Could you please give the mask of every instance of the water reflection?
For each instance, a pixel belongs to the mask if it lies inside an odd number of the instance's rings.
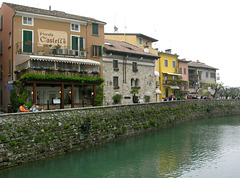
[[[240,149],[240,116],[235,117],[220,118],[195,121],[188,123],[145,135],[136,137],[84,151],[69,154],[42,161],[37,162],[14,168],[8,170],[0,171],[0,177],[52,177],[112,177],[110,178],[119,177],[237,177],[240,173],[239,165]]]

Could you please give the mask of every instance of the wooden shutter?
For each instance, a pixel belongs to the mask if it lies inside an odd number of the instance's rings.
[[[80,50],[83,49],[84,49],[83,41],[83,37],[80,37]]]
[[[77,50],[77,37],[76,36],[72,36],[72,50]]]
[[[23,33],[23,52],[32,52],[32,31],[28,31],[24,30]]]
[[[98,53],[98,57],[102,57],[102,46],[97,47],[99,48]]]

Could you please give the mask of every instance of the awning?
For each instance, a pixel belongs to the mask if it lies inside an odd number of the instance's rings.
[[[161,94],[161,91],[158,89],[156,89],[156,94]]]
[[[63,57],[47,56],[28,55],[25,56],[20,57],[23,59],[19,60],[19,62],[16,62],[16,65],[18,65],[23,63],[29,60],[42,61],[54,62],[69,63],[79,64],[90,65],[95,65],[99,66],[101,65],[100,62],[95,61],[90,59],[71,58]]]
[[[154,75],[159,77],[160,75],[158,71],[154,71]]]
[[[161,72],[164,74],[176,76],[182,76],[182,74],[171,73],[165,72]]]
[[[170,86],[171,89],[181,89],[177,86]]]

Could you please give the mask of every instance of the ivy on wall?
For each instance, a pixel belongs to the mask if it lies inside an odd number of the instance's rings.
[[[22,75],[20,79],[23,80],[27,79],[28,80],[39,80],[56,81],[60,81],[58,80],[65,81],[73,81],[81,83],[94,83],[99,84],[104,82],[104,79],[100,77],[97,78],[93,77],[83,77],[77,76],[55,75],[54,74],[52,75],[48,74],[44,75],[33,73],[29,73]]]

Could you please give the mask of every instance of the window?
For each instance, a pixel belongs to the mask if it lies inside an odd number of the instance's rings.
[[[200,75],[202,75],[202,71],[198,71],[199,76],[199,80],[201,80],[202,76]]]
[[[93,45],[92,48],[92,56],[95,57],[101,57],[102,55],[102,46],[97,46]]]
[[[12,40],[12,36],[10,31],[9,36],[9,47],[11,47]]]
[[[142,46],[143,45],[142,40],[142,38],[139,38],[139,45]]]
[[[23,52],[33,53],[32,52],[32,48],[33,48],[32,44],[33,40],[33,31],[23,30]]]
[[[23,22],[22,20],[23,25],[26,25],[33,26],[33,18],[29,17],[23,17]]]
[[[0,30],[4,29],[3,28],[3,16],[1,16],[1,17]]]
[[[0,80],[2,80],[3,74],[3,66],[1,64],[0,73]]]
[[[11,75],[11,60],[8,61],[9,65],[9,68],[8,75]]]
[[[3,102],[3,98],[2,100],[3,93],[2,95],[2,90],[0,90],[0,103],[2,106]]]
[[[209,74],[208,76],[208,72],[206,72],[206,78],[208,78]]]
[[[179,68],[180,72],[179,70],[180,74],[182,74],[182,68]]]
[[[131,86],[134,86],[134,79],[132,77],[131,82]]]
[[[94,35],[98,35],[98,24],[93,23],[92,26],[92,34]]]
[[[113,67],[114,69],[118,69],[118,60],[113,60]]]
[[[215,78],[215,73],[210,73],[210,78]]]
[[[168,67],[168,61],[169,60],[165,59],[164,64],[165,67]]]
[[[176,68],[176,61],[172,61],[172,67],[175,68]]]
[[[0,49],[0,54],[4,53],[3,52],[3,48],[2,50],[3,46],[2,48],[3,43],[1,39],[0,46],[1,44]]]
[[[139,86],[139,79],[136,79],[135,82],[135,86]]]
[[[132,65],[132,70],[134,71],[138,71],[137,66],[137,62],[133,62]]]
[[[184,74],[186,74],[186,68],[184,68]]]
[[[80,31],[80,25],[78,24],[71,24],[71,31],[81,32]]]
[[[118,77],[114,76],[113,79],[113,86],[119,86],[118,83]]]

